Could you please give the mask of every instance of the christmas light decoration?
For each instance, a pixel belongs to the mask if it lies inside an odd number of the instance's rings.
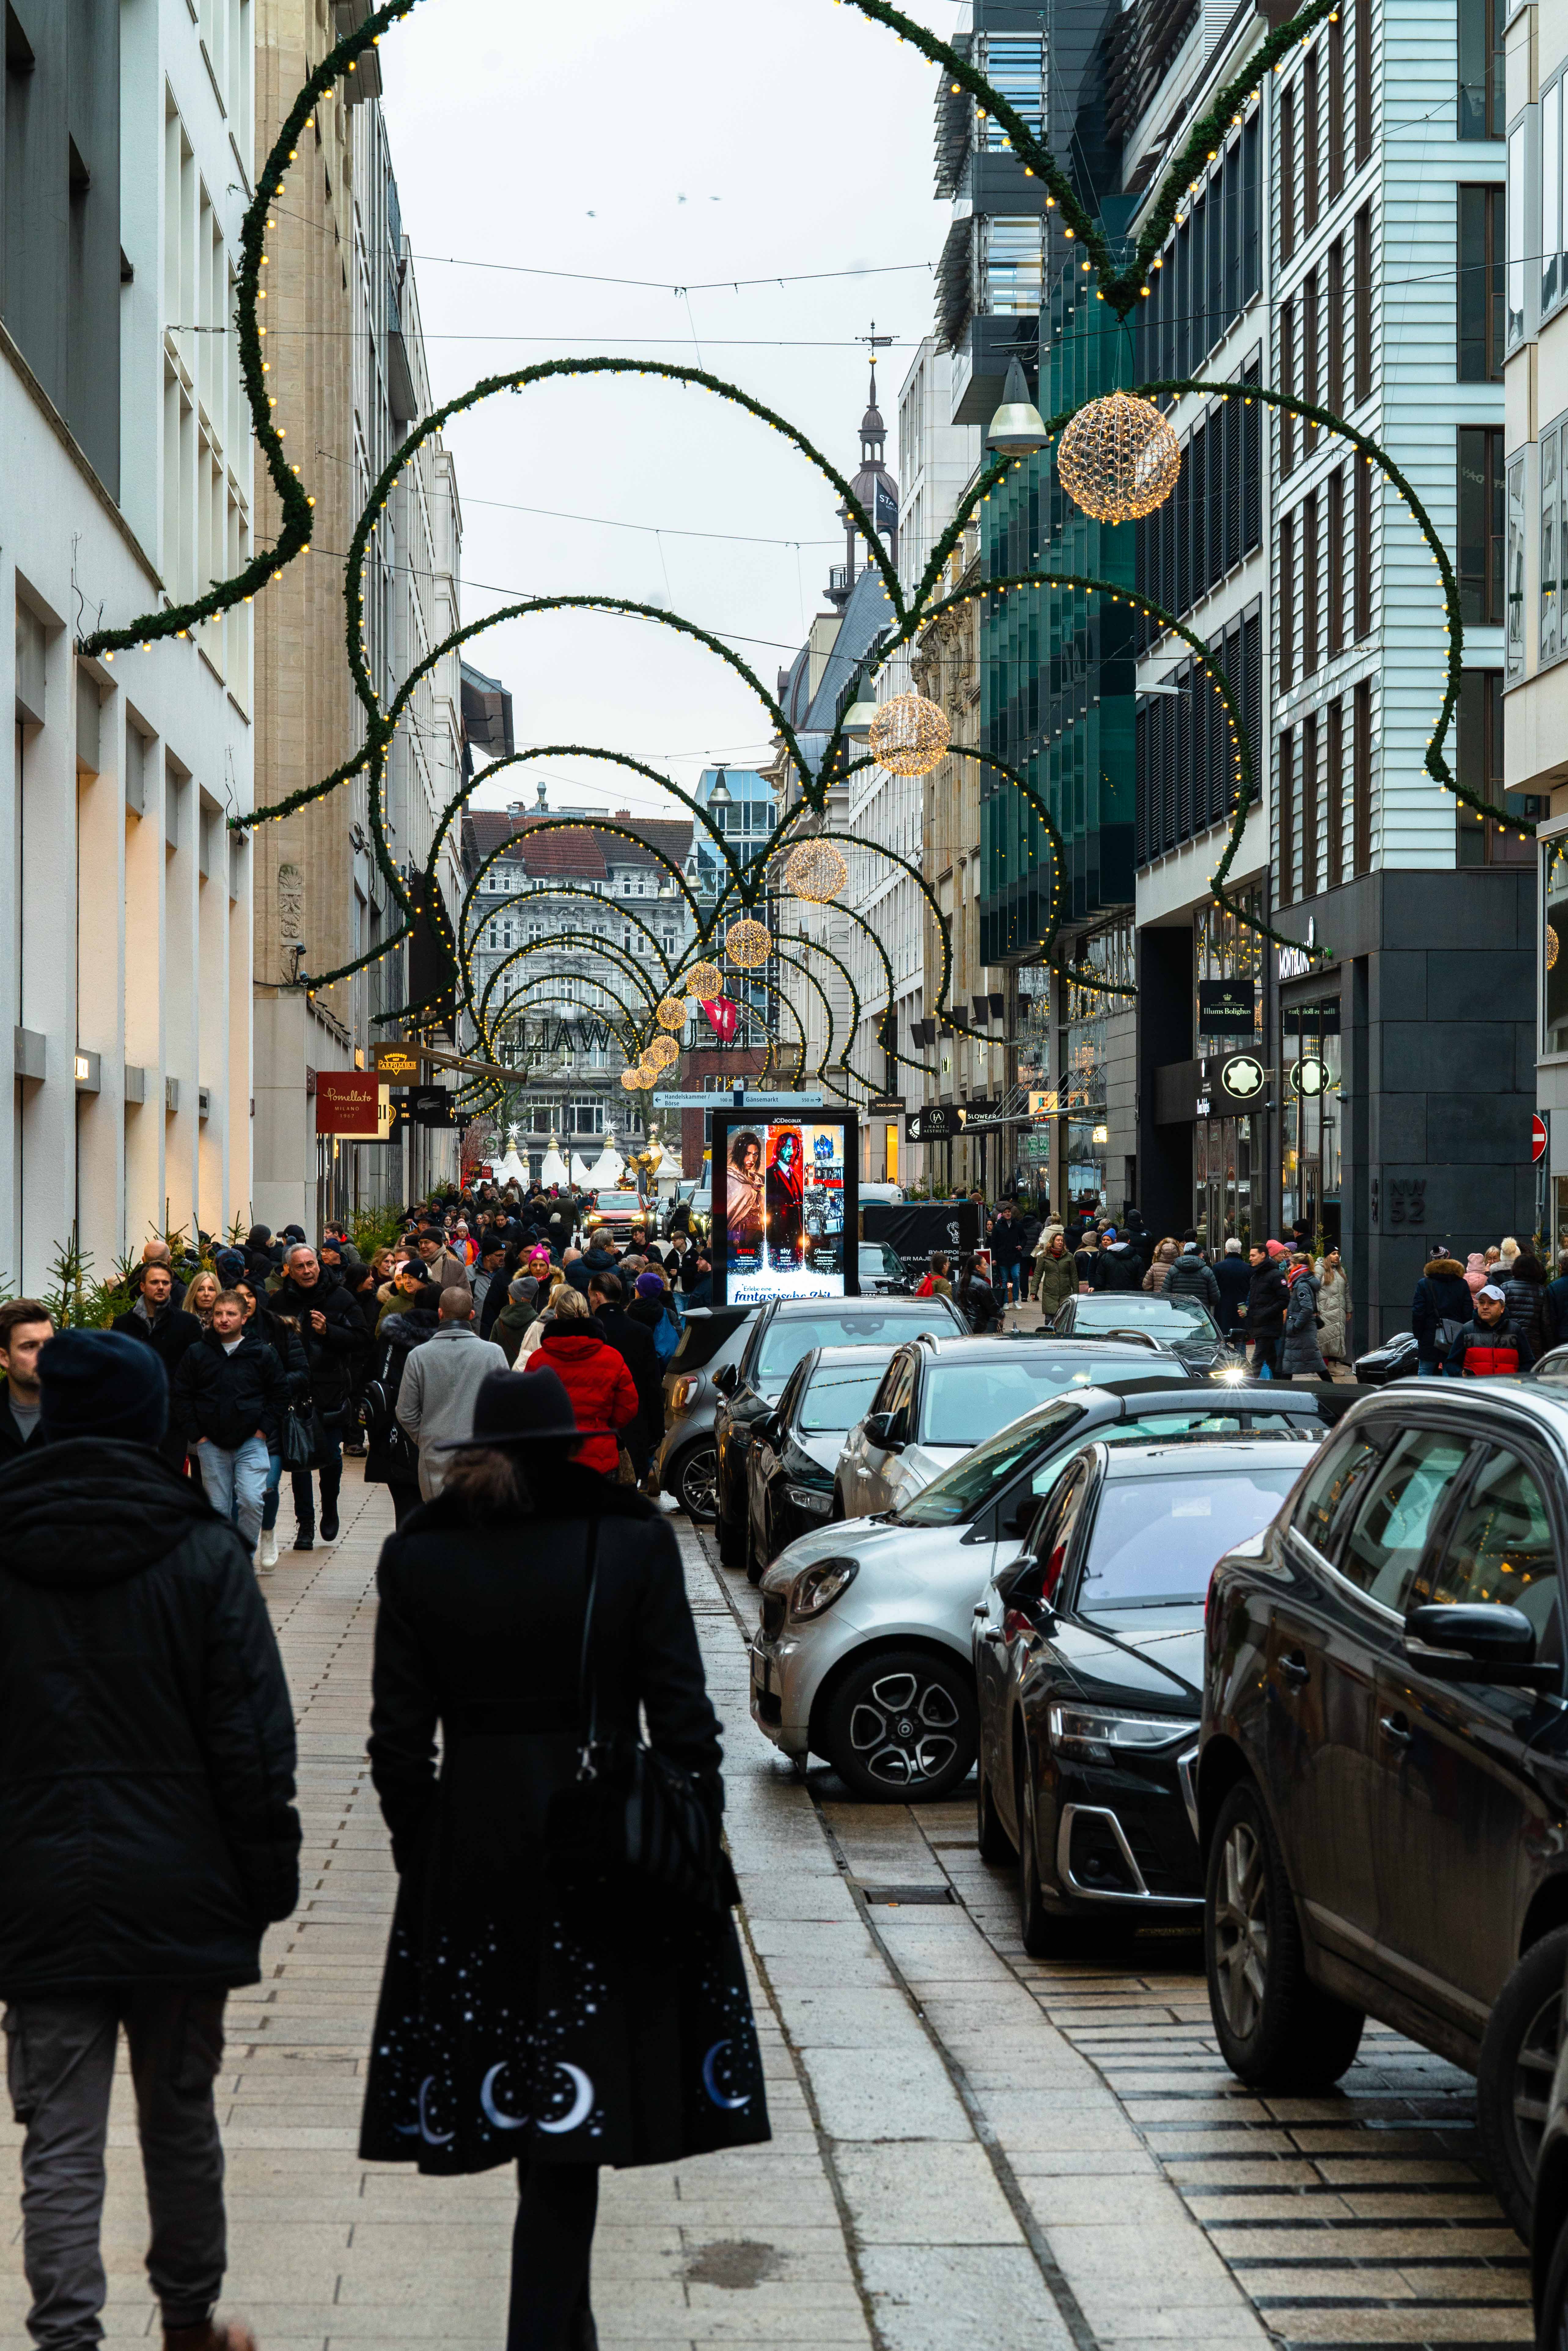
[[[685,976],[684,983],[688,998],[698,1001],[712,1000],[723,993],[724,976],[719,967],[711,961],[702,961],[694,966]]]
[[[678,1031],[684,1029],[686,1018],[686,1004],[685,999],[672,996],[662,999],[656,1008],[655,1017],[664,1028],[672,1031]]]
[[[833,843],[815,839],[800,842],[791,852],[783,870],[786,887],[797,897],[812,904],[826,904],[836,898],[848,881],[848,865],[842,854]]]
[[[757,969],[767,962],[774,948],[771,935],[764,925],[751,918],[745,918],[731,925],[725,934],[725,950],[733,965],[741,969]]]
[[[661,1071],[678,1061],[681,1049],[673,1038],[667,1035],[661,1035],[653,1040],[645,1050],[643,1060]]]
[[[914,691],[896,695],[880,706],[868,736],[872,758],[888,773],[903,776],[923,776],[932,771],[949,749],[951,732],[948,721],[939,706]]]
[[[1172,492],[1181,469],[1180,445],[1174,431],[1151,401],[1116,392],[1091,402],[1075,415],[1062,435],[1056,464],[1063,486],[1078,506],[1095,519],[1113,524],[1143,517],[1155,510]]]

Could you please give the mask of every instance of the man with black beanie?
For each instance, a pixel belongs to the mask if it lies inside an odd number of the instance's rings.
[[[107,2129],[119,2032],[126,2031],[152,2233],[147,2263],[169,2351],[255,2351],[248,2328],[214,2323],[226,2262],[222,2147],[214,2100],[227,1991],[258,1981],[261,1934],[296,1906],[300,1826],[294,1806],[296,1754],[290,1693],[245,1543],[159,1456],[170,1407],[167,1375],[156,1352],[130,1334],[70,1330],[50,1340],[38,1356],[42,1443],[0,1473],[0,1975],[13,2107],[23,2127],[23,2251],[37,2345],[95,2343],[107,2289],[99,2246]]]

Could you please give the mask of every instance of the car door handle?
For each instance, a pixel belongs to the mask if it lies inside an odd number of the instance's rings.
[[[1392,1742],[1401,1746],[1408,1744],[1413,1737],[1413,1731],[1407,1719],[1401,1713],[1379,1717],[1379,1728],[1385,1737]]]
[[[1304,1687],[1310,1680],[1310,1669],[1303,1656],[1299,1652],[1282,1654],[1278,1661],[1281,1674],[1294,1687]]]

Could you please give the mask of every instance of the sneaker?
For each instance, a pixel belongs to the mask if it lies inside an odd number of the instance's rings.
[[[268,1572],[276,1567],[277,1557],[277,1548],[276,1528],[263,1530],[261,1534],[258,1559],[258,1566],[261,1572]]]
[[[297,1551],[311,1551],[314,1547],[314,1526],[308,1523],[298,1529],[293,1547]]]
[[[164,2351],[256,2351],[256,2338],[244,2322],[224,2325],[209,2321],[190,2327],[163,2328]]]
[[[340,1531],[340,1523],[338,1515],[335,1510],[329,1513],[324,1512],[321,1521],[320,1530],[323,1541],[331,1542],[338,1538]]]

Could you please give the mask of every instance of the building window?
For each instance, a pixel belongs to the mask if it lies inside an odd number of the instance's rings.
[[[1302,569],[1301,602],[1301,673],[1304,678],[1313,675],[1319,667],[1319,502],[1316,491],[1308,496],[1301,510],[1301,549]]]
[[[1285,266],[1292,258],[1295,248],[1296,183],[1296,141],[1295,90],[1293,83],[1283,90],[1279,102],[1278,131],[1280,159],[1279,207],[1281,265]]]
[[[1278,819],[1278,903],[1282,909],[1295,904],[1295,800],[1296,784],[1293,730],[1286,729],[1278,737],[1277,786]]]
[[[1372,734],[1371,680],[1364,679],[1355,685],[1353,701],[1352,834],[1354,871],[1357,876],[1371,872],[1372,813]]]
[[[1372,228],[1371,204],[1364,204],[1356,214],[1354,229],[1354,404],[1358,407],[1372,396],[1371,329],[1372,321]],[[1358,0],[1358,8],[1364,5],[1364,0]]]
[[[1462,867],[1532,864],[1537,854],[1532,840],[1521,836],[1518,826],[1545,811],[1546,799],[1522,794],[1505,794],[1503,766],[1503,673],[1496,670],[1466,669],[1461,672],[1458,712],[1456,773],[1462,787],[1495,805],[1502,806],[1519,820],[1514,827],[1503,825],[1460,802],[1457,804],[1457,862]]]
[[[1288,399],[1296,397],[1295,365],[1295,307],[1292,299],[1281,304],[1278,327],[1279,349],[1280,390]],[[1293,471],[1296,460],[1296,418],[1289,409],[1281,409],[1279,414],[1280,474],[1283,479]]]
[[[1302,94],[1303,235],[1310,235],[1316,227],[1319,214],[1319,48],[1315,46],[1308,51],[1303,66]]]
[[[1372,515],[1373,470],[1370,461],[1359,464],[1352,460],[1354,489],[1353,540],[1353,611],[1354,637],[1359,640],[1369,633],[1372,627]]]
[[[1317,273],[1314,269],[1304,278],[1301,297],[1302,359],[1301,395],[1308,405],[1320,405],[1320,352],[1319,284]],[[1307,420],[1303,428],[1303,451],[1309,457],[1317,446],[1319,429],[1314,422]]]
[[[1327,761],[1326,786],[1327,828],[1327,889],[1339,889],[1343,880],[1344,780],[1343,770],[1343,702],[1336,698],[1327,708]]]
[[[1344,172],[1344,109],[1343,99],[1344,59],[1343,24],[1337,11],[1331,18],[1328,34],[1327,101],[1328,124],[1327,194],[1331,204],[1343,193]]]
[[[1503,618],[1503,427],[1498,426],[1458,428],[1458,568],[1461,618],[1466,625],[1500,625]]]
[[[1522,675],[1524,667],[1524,572],[1525,567],[1524,464],[1522,456],[1516,458],[1508,467],[1506,499],[1506,609],[1505,659],[1507,674],[1511,680]]]
[[[1540,437],[1541,513],[1540,563],[1539,660],[1542,665],[1555,660],[1562,647],[1561,615],[1561,488],[1559,477],[1560,431],[1555,428]]]
[[[1295,683],[1295,569],[1296,517],[1293,512],[1282,517],[1280,527],[1277,575],[1278,650],[1279,691],[1290,693]]]
[[[1343,415],[1344,394],[1344,296],[1343,240],[1337,240],[1330,249],[1327,265],[1327,371],[1326,407],[1336,416]]]
[[[1550,1054],[1568,1053],[1568,842],[1555,840],[1541,845],[1542,921],[1541,964],[1543,971],[1544,994],[1542,1051]]]
[[[1355,0],[1354,28],[1354,162],[1358,169],[1370,159],[1372,149],[1372,0]]]
[[[1042,248],[1040,218],[1034,216],[1027,218],[988,218],[983,222],[984,255],[983,307],[988,313],[1037,314],[1040,308],[1042,289]]]
[[[1559,79],[1542,94],[1540,103],[1541,123],[1541,189],[1539,248],[1541,256],[1540,310],[1542,317],[1554,306],[1560,291],[1560,257],[1563,221],[1563,83]]]
[[[1319,891],[1319,861],[1321,779],[1319,764],[1320,724],[1317,714],[1308,716],[1302,728],[1301,831],[1301,898],[1313,898]]]
[[[1327,505],[1327,540],[1326,558],[1327,589],[1326,650],[1331,660],[1343,650],[1344,633],[1343,566],[1344,562],[1344,523],[1343,467],[1330,475],[1326,484]]]
[[[1466,382],[1502,381],[1504,354],[1506,249],[1506,192],[1501,187],[1462,184],[1458,188],[1458,380]]]
[[[1263,1042],[1263,940],[1259,933],[1218,902],[1210,899],[1195,914],[1195,978],[1198,984],[1221,980],[1250,981],[1253,990],[1253,1045],[1260,1052]],[[1195,996],[1194,1022],[1196,1052],[1200,1059],[1220,1056],[1246,1048],[1243,1035],[1205,1031]],[[1256,883],[1230,893],[1237,902],[1257,923],[1262,919],[1261,887]]]
[[[1508,184],[1507,347],[1511,350],[1523,338],[1526,254],[1525,213],[1526,183],[1526,142],[1524,123],[1520,123],[1511,134],[1508,142]]]
[[[1504,53],[1502,30],[1508,5],[1504,0],[1458,0],[1458,74],[1457,136],[1461,140],[1501,140],[1505,131]]]

